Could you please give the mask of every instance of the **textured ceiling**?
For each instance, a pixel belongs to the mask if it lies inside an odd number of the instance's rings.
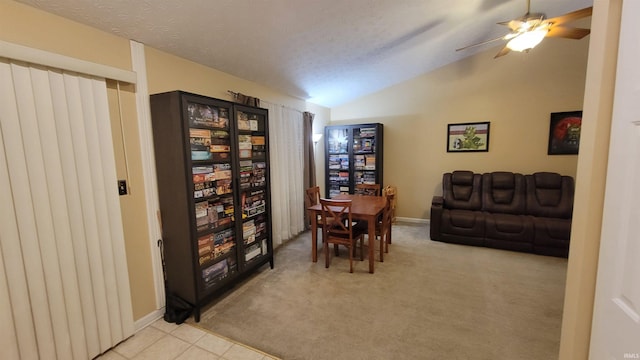
[[[474,53],[502,44],[498,42],[458,52],[454,49],[506,34],[508,29],[495,23],[524,15],[527,7],[527,0],[208,0],[17,0],[23,3],[147,45],[324,106],[332,107],[425,73]],[[532,0],[531,12],[541,12],[551,17],[593,5],[593,0]],[[548,39],[545,41],[571,41],[562,39]]]

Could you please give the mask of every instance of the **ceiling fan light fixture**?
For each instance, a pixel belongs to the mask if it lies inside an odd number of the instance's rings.
[[[510,50],[521,52],[530,50],[536,46],[542,41],[549,31],[548,27],[543,26],[530,31],[524,32],[518,36],[510,40],[506,45]]]

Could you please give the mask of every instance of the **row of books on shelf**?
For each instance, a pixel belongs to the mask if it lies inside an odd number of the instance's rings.
[[[376,182],[376,174],[373,172],[360,171],[356,171],[355,173],[354,171],[354,180],[356,184],[375,184]]]
[[[347,171],[340,171],[330,170],[329,175],[329,181],[332,183],[348,183],[349,181],[349,172]]]
[[[231,252],[235,248],[234,231],[232,227],[218,232],[205,235],[198,238],[198,244],[199,264],[202,265]]]
[[[334,140],[329,140],[327,146],[327,151],[328,153],[339,154],[343,154],[348,153],[348,147],[347,149],[348,143],[346,142],[341,142]]]
[[[229,109],[227,108],[188,102],[187,108],[188,118],[191,126],[198,126],[222,129],[228,129],[229,121]]]
[[[237,271],[237,263],[235,257],[231,256],[202,269],[202,277],[204,284],[205,289],[211,288]]]
[[[204,231],[228,225],[234,221],[234,210],[233,197],[223,197],[206,201],[197,202],[195,205],[196,223],[196,227],[197,231]]]
[[[239,156],[241,159],[245,159],[255,157],[260,158],[265,156],[266,152],[266,143],[265,136],[251,135],[238,135]]]
[[[205,181],[197,183],[194,183],[194,199],[199,199],[214,196],[218,196],[232,193],[232,179],[227,180]]]
[[[329,191],[329,197],[333,197],[342,194],[348,194],[349,192],[349,186],[330,186]]]
[[[375,156],[374,154],[371,154],[367,155],[355,155],[354,158],[354,166],[356,170],[375,170],[376,168],[376,161]]]
[[[266,163],[261,161],[255,162],[251,160],[240,160],[240,190],[246,190],[252,188],[261,187],[266,185]]]
[[[260,214],[264,213],[266,209],[266,201],[264,189],[251,192],[246,192],[242,194],[241,202],[242,206],[242,215],[243,219],[249,218]]]
[[[362,128],[356,129],[356,133],[355,133],[354,137],[375,137],[376,135],[376,128],[374,127],[364,127]]]
[[[245,262],[248,262],[259,256],[263,255],[267,255],[268,253],[267,239],[263,239],[263,240],[255,243],[245,248]]]
[[[354,153],[368,153],[375,152],[375,141],[372,139],[366,138],[362,138],[364,139],[356,139],[354,140],[353,149]]]
[[[210,165],[196,166],[192,167],[193,183],[200,183],[209,181],[224,180],[228,180],[232,178],[232,172],[230,163],[219,163]]]
[[[329,163],[328,165],[329,169],[345,169],[345,170],[349,168],[349,156],[345,154],[342,154],[338,155],[329,155]]]
[[[190,142],[190,147],[192,160],[213,160],[222,161],[230,159],[230,145],[229,132],[224,130],[214,130],[194,128],[189,128]]]
[[[263,119],[256,114],[249,114],[242,111],[237,111],[237,125],[239,130],[248,131],[264,131],[264,123]]]
[[[249,220],[243,223],[243,240],[246,245],[250,244],[261,238],[262,236],[266,235],[267,227],[266,221],[263,215],[258,217],[259,218]]]
[[[194,186],[194,198],[196,199],[218,195],[224,195],[232,192],[232,172],[230,163],[221,163],[212,165],[196,166],[192,167],[192,178]]]

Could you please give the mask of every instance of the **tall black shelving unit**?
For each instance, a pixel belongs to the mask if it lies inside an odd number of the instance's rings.
[[[271,231],[271,214],[270,207],[268,110],[236,104],[226,101],[180,91],[151,95],[151,110],[163,239],[167,293],[193,305],[195,321],[199,321],[201,307],[245,276],[268,262],[273,269],[274,264]]]
[[[341,193],[354,193],[355,185],[362,183],[383,185],[383,125],[379,123],[371,124],[325,126],[325,151],[326,197],[333,197]]]

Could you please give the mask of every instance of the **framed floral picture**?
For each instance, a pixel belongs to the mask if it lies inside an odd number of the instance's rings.
[[[555,155],[578,154],[579,149],[582,115],[582,111],[573,111],[569,112],[561,112],[551,113],[550,118],[550,125],[548,147],[548,155]]]
[[[475,122],[473,123],[466,123],[448,124],[447,141],[447,152],[487,152],[489,149],[489,138],[490,122]]]

